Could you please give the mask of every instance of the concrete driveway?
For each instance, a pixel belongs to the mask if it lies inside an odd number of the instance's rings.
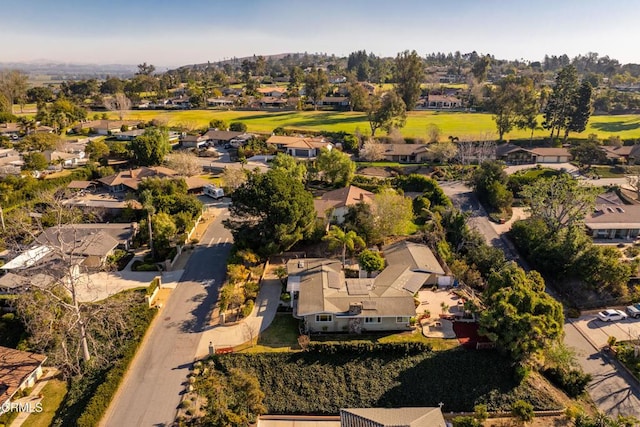
[[[613,336],[619,341],[623,340],[640,339],[640,319],[629,318],[625,320],[613,322],[606,322],[600,321],[597,317],[597,312],[590,312],[583,315],[579,318],[572,321],[576,328],[590,340],[596,347],[600,348],[606,345],[609,337]]]

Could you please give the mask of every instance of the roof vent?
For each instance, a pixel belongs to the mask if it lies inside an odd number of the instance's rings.
[[[611,207],[607,207],[607,210],[612,213],[613,213],[615,212],[613,208]]]
[[[624,209],[620,207],[617,207],[618,212],[623,213],[625,213]]]

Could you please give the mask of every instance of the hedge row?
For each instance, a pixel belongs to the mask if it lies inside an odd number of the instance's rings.
[[[341,353],[355,354],[394,353],[400,355],[409,355],[418,354],[431,351],[432,347],[430,344],[421,342],[402,342],[380,343],[364,341],[357,341],[353,342],[311,342],[307,347],[307,351],[320,354],[329,355],[333,355]]]
[[[82,414],[77,421],[77,427],[93,427],[98,425],[104,415],[129,367],[149,326],[155,315],[156,311],[148,310],[148,315],[139,323],[136,326],[134,336],[138,339],[132,339],[123,351],[123,356],[115,362],[113,366],[106,374],[102,383],[97,388],[94,394],[90,399]]]

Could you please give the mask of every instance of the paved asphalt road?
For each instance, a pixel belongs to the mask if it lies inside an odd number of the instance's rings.
[[[635,381],[625,372],[607,355],[595,349],[593,345],[587,341],[574,324],[567,322],[565,326],[565,344],[575,349],[578,356],[578,361],[584,371],[592,375],[593,379],[586,389],[598,408],[611,416],[623,415],[640,417],[640,391]]]
[[[183,276],[154,323],[145,344],[141,349],[101,424],[106,427],[168,426],[172,425],[188,373],[199,344],[206,318],[217,298],[218,289],[224,278],[227,258],[231,247],[231,235],[220,223],[229,214],[225,208],[210,226],[187,263]]]

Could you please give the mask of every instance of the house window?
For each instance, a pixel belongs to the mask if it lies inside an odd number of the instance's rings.
[[[381,323],[381,317],[365,317],[365,323]]]
[[[319,314],[317,315],[316,316],[316,322],[331,322],[332,320],[332,315],[328,314]]]
[[[396,323],[409,323],[410,319],[411,318],[403,316],[399,316],[397,317],[396,318]]]

